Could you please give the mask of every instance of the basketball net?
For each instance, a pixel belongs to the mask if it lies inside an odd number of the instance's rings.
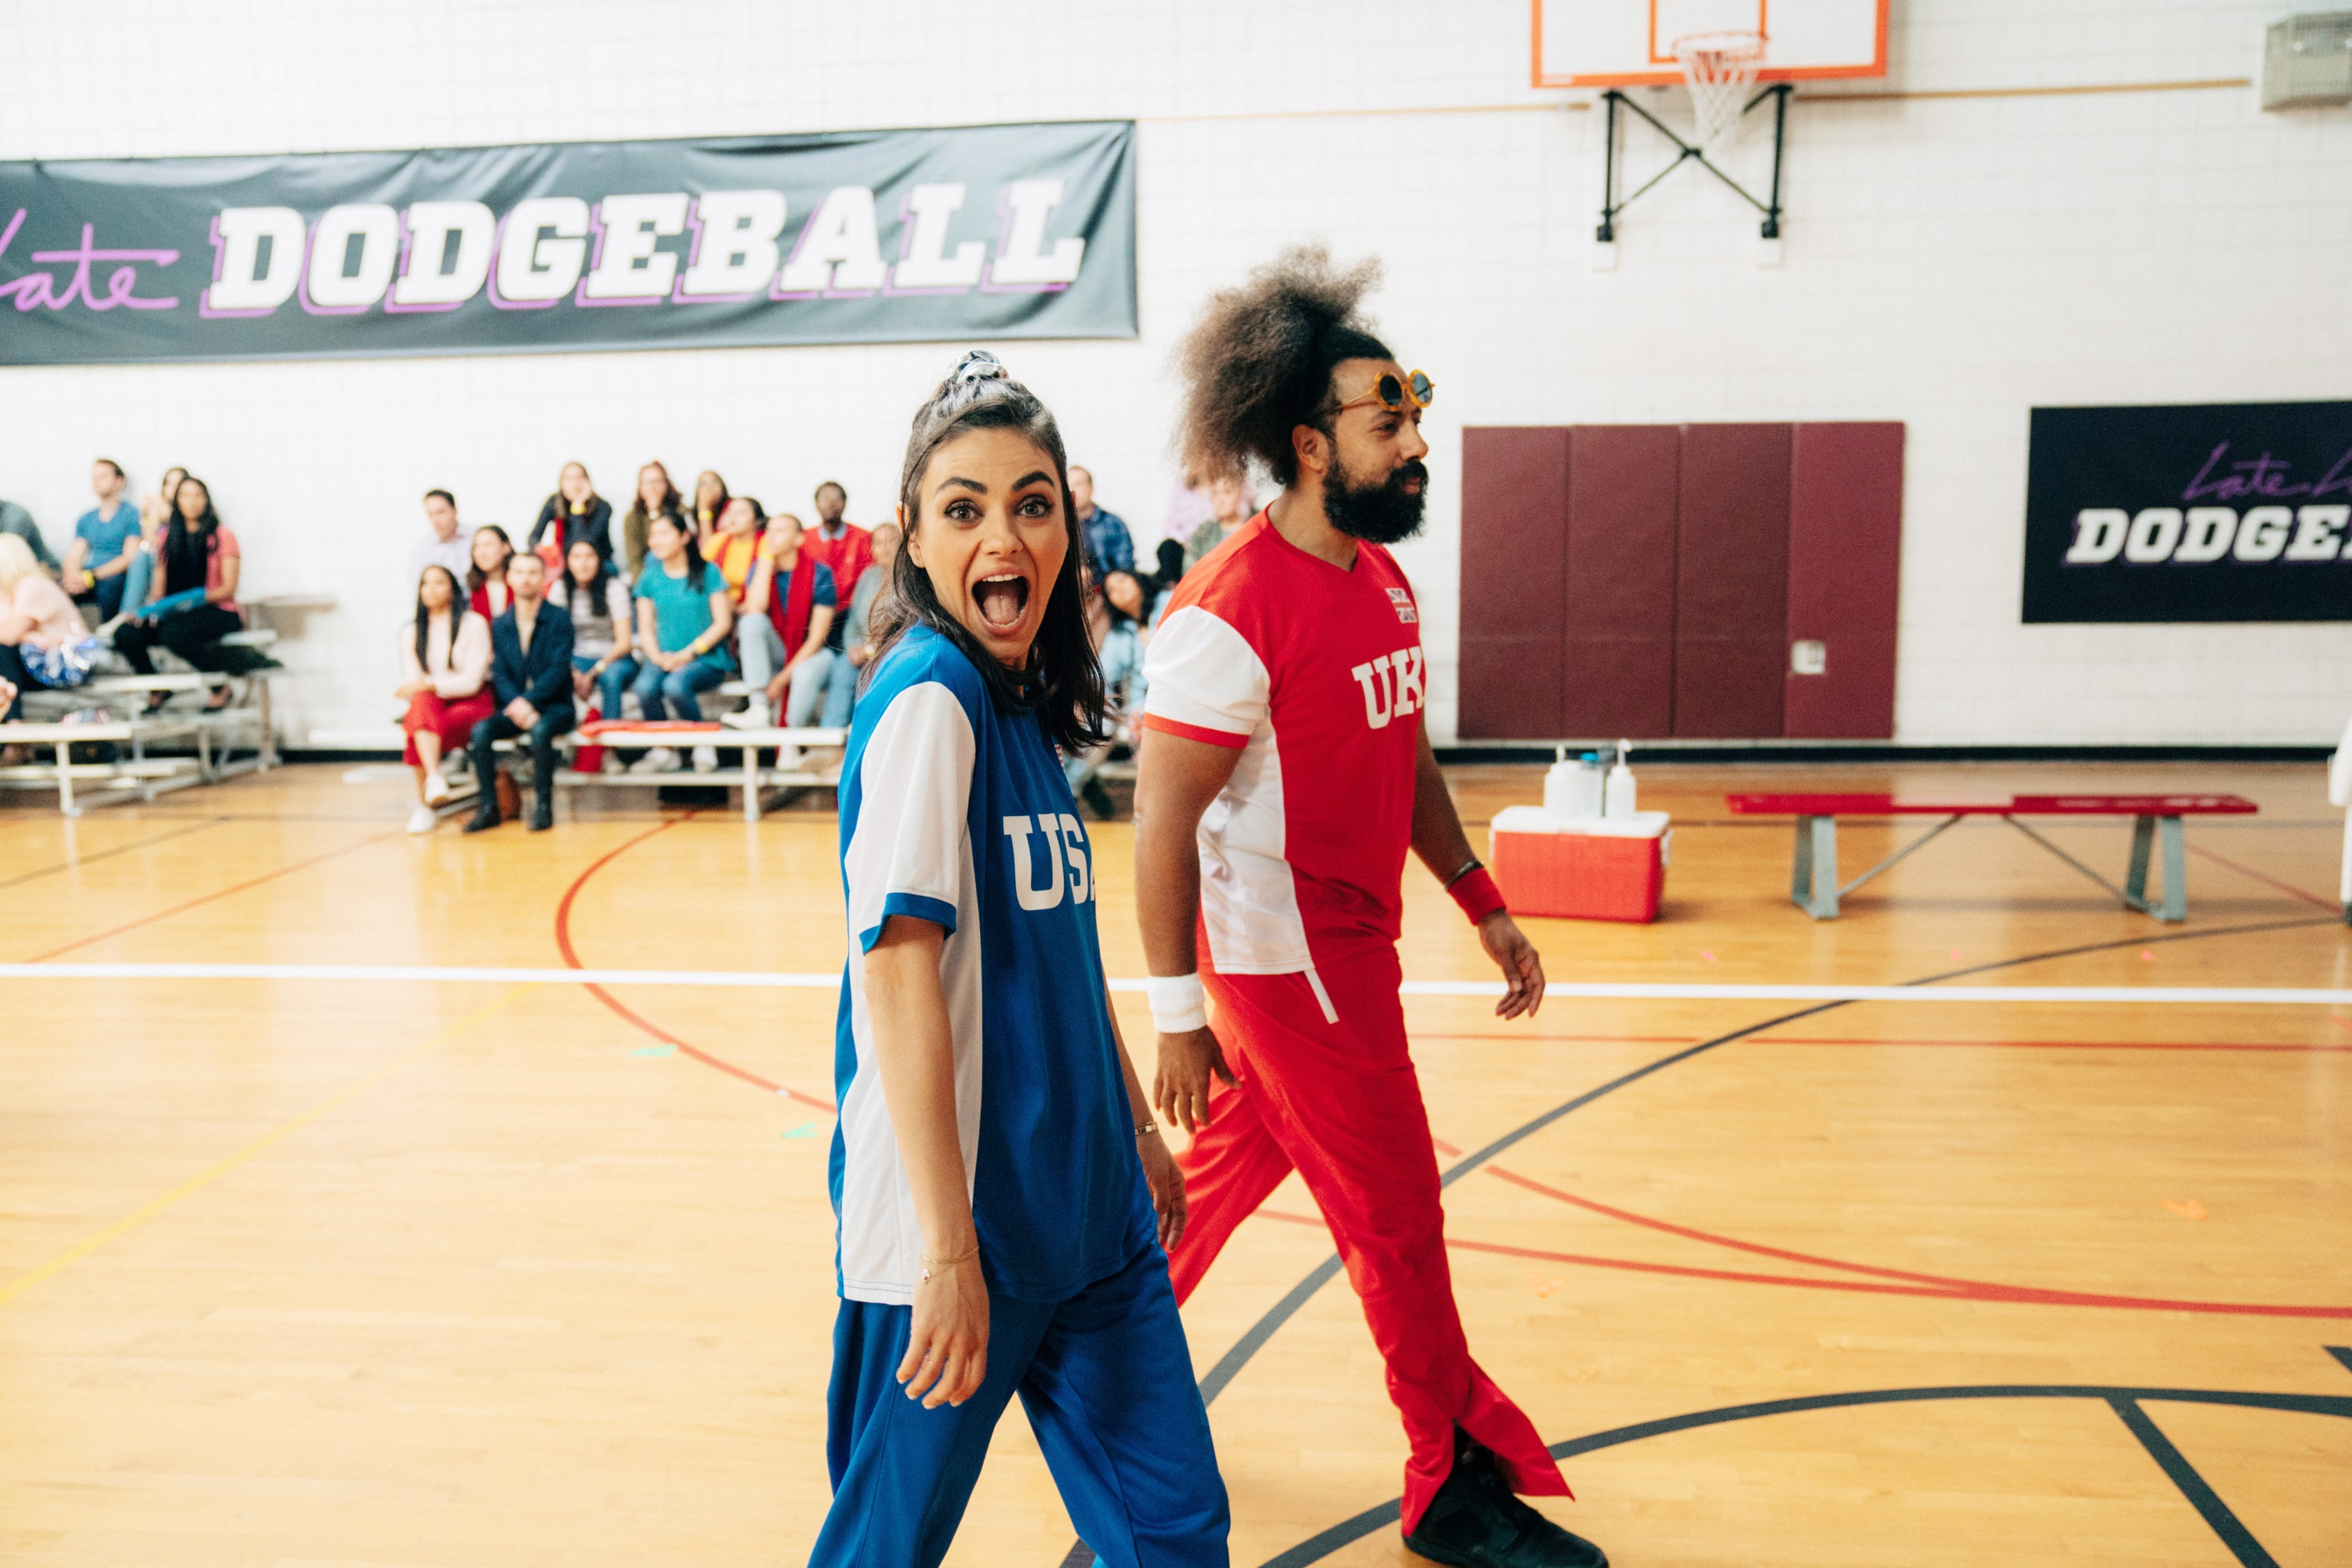
[[[1695,111],[1696,144],[1709,151],[1726,142],[1738,124],[1764,58],[1768,40],[1763,33],[1729,31],[1695,34],[1676,39],[1672,48],[1682,68]]]

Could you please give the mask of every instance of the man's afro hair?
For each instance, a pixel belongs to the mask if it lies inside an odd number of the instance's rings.
[[[1245,284],[1216,292],[1182,344],[1178,358],[1185,392],[1176,446],[1180,463],[1195,482],[1245,473],[1253,460],[1267,468],[1277,484],[1288,488],[1298,475],[1292,434],[1297,426],[1324,426],[1333,367],[1350,358],[1392,358],[1359,308],[1381,274],[1377,258],[1340,270],[1321,245],[1300,245],[1253,271]]]

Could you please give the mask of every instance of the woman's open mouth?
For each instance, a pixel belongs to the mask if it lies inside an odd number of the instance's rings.
[[[1024,614],[1030,596],[1030,584],[1024,576],[1008,574],[988,577],[975,584],[973,590],[974,602],[984,625],[992,631],[1006,634],[1017,628]]]

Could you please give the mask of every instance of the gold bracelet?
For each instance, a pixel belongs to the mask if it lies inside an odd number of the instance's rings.
[[[918,1257],[921,1265],[920,1280],[928,1283],[933,1277],[935,1268],[943,1270],[971,1260],[978,1256],[979,1245],[976,1239],[973,1247],[964,1254],[956,1257],[934,1258]]]

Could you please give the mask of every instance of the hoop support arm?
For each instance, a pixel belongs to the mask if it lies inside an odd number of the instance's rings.
[[[1614,241],[1617,216],[1686,162],[1696,162],[1762,215],[1761,237],[1773,240],[1780,237],[1782,169],[1785,148],[1786,110],[1793,88],[1788,83],[1773,83],[1761,89],[1742,110],[1743,116],[1769,98],[1774,101],[1774,140],[1770,200],[1760,200],[1709,159],[1703,149],[1684,140],[1622,90],[1613,89],[1605,93],[1603,205],[1595,238],[1603,243]],[[1618,110],[1621,104],[1666,138],[1677,151],[1674,160],[1622,200],[1617,197],[1616,148],[1619,138]]]

